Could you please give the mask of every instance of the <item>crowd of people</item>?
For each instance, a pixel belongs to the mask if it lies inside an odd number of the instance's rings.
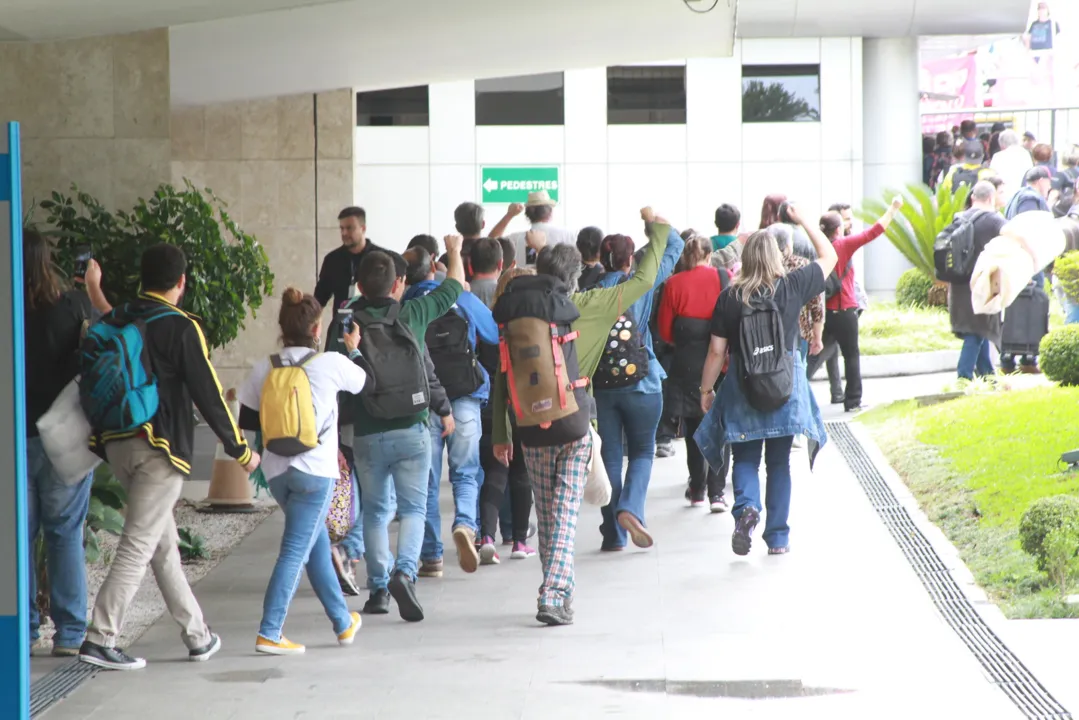
[[[1052,146],[1038,142],[1032,132],[1019,133],[997,122],[989,132],[979,134],[975,121],[969,119],[949,132],[924,137],[924,182],[934,188],[940,185],[952,194],[965,185],[969,191],[966,210],[958,214],[954,230],[969,222],[973,228],[973,263],[991,240],[999,235],[1006,222],[1028,212],[1052,213],[1056,218],[1079,217],[1076,194],[1079,183],[1079,145],[1062,155],[1058,166]],[[968,380],[996,373],[991,348],[997,348],[1003,372],[1039,373],[1035,346],[1048,328],[1049,299],[1045,290],[1047,278],[1066,311],[1067,322],[1079,322],[1079,312],[1066,295],[1050,267],[1036,273],[1012,310],[1011,332],[1005,333],[1008,312],[987,315],[974,313],[969,282],[950,282],[949,307],[952,331],[964,341],[957,376]]]
[[[181,571],[172,509],[191,470],[195,406],[228,453],[249,472],[261,467],[285,519],[280,551],[268,584],[254,650],[288,656],[306,649],[284,636],[285,620],[305,568],[340,645],[352,643],[365,615],[397,613],[407,622],[423,621],[422,586],[444,574],[440,496],[444,461],[454,501],[450,533],[457,563],[466,574],[501,563],[501,552],[518,561],[538,556],[542,573],[535,618],[548,626],[573,623],[577,523],[585,487],[601,464],[611,488],[595,542],[603,553],[654,545],[646,514],[654,457],[669,455],[674,437],[686,438],[687,503],[736,517],[733,552],[745,555],[763,511],[768,554],[789,552],[790,450],[808,446],[811,463],[826,438],[808,381],[817,366],[829,362],[834,402],[853,412],[861,406],[857,317],[865,302],[850,257],[882,234],[901,201],[865,232],[853,232],[849,204],[838,204],[812,222],[782,195],[765,198],[759,229],[743,233],[741,211],[727,203],[715,210],[716,235],[677,228],[649,207],[640,211],[647,245],[591,226],[575,234],[551,223],[554,200],[540,191],[510,209],[489,232],[481,205],[463,202],[455,212],[456,233],[441,240],[419,234],[399,254],[368,239],[364,209],[347,207],[338,215],[342,245],[326,257],[312,294],[290,286],[282,295],[279,316],[281,350],[256,364],[239,390],[239,416],[232,417],[213,368],[198,318],[182,310],[188,275],[184,253],[169,244],[149,247],[142,257],[142,295],[113,309],[104,298],[99,265],[88,262],[84,292],[67,288],[53,269],[48,241],[27,231],[28,393],[30,429],[71,382],[81,375],[82,405],[93,430],[89,442],[130,492],[124,529],[107,578],[87,619],[82,531],[92,478],[59,479],[40,443],[30,442],[31,530],[44,529],[56,631],[51,650],[107,669],[139,669],[146,664],[116,646],[127,610],[149,565],[193,661],[205,661],[221,649]],[[137,344],[147,376],[139,387],[104,383],[118,353]],[[354,517],[338,543],[327,532],[329,508],[338,506],[342,477],[353,479]],[[111,404],[153,385],[158,404],[144,416],[110,413]],[[504,230],[523,213],[531,229],[507,236]],[[350,610],[346,597],[369,592],[361,613]],[[761,505],[761,460],[765,462],[767,491]],[[839,355],[844,359],[846,386],[839,384]],[[396,547],[390,547],[390,527],[397,521]],[[251,447],[243,431],[258,433]]]

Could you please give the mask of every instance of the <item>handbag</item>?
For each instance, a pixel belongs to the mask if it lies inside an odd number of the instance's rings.
[[[601,439],[594,428],[590,423],[589,428],[592,444],[592,453],[587,465],[587,474],[583,497],[584,501],[592,505],[603,507],[611,503],[612,490],[608,475],[601,457]]]
[[[80,403],[78,379],[74,379],[62,390],[49,409],[36,423],[44,451],[58,478],[67,486],[75,485],[92,473],[102,460],[88,448],[92,430]]]
[[[331,501],[326,520],[327,528],[332,542],[337,543],[343,540],[352,528],[356,518],[355,488],[357,483],[355,473],[351,469],[340,472],[334,487]]]

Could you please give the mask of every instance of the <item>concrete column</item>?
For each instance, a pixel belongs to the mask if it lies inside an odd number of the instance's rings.
[[[918,41],[916,37],[868,39],[863,40],[863,119],[864,165],[863,188],[865,197],[881,197],[887,188],[897,189],[921,179],[922,153],[919,100]],[[897,279],[911,265],[885,238],[866,247],[863,283],[868,292],[889,292],[894,290]]]

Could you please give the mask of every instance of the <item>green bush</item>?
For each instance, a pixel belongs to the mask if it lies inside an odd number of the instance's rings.
[[[1039,352],[1040,356],[1039,363],[1042,370],[1049,379],[1066,386],[1079,386],[1079,325],[1073,324],[1061,327],[1051,332],[1042,339]]]
[[[188,563],[209,557],[204,538],[189,527],[178,528],[178,546],[181,557],[182,563]]]
[[[1065,254],[1056,260],[1053,272],[1059,279],[1065,294],[1072,302],[1079,302],[1079,251],[1073,251]]]
[[[934,284],[933,279],[917,268],[912,268],[901,274],[896,287],[896,300],[898,305],[902,307],[927,307],[929,303],[929,294]]]
[[[1051,557],[1055,549],[1050,545],[1057,545],[1063,531],[1065,537],[1072,535],[1077,538],[1075,548],[1079,551],[1079,498],[1071,495],[1058,495],[1040,498],[1032,503],[1020,522],[1019,535],[1022,549],[1036,559],[1039,570],[1048,571]],[[1048,543],[1052,535],[1055,542]]]

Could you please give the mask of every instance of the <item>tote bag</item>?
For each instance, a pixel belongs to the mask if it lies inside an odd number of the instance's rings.
[[[92,431],[81,405],[77,378],[69,383],[55,400],[50,408],[36,423],[44,450],[56,474],[65,485],[74,485],[91,473],[101,462],[100,458],[89,450],[89,441]]]
[[[589,430],[592,441],[592,454],[587,466],[587,477],[583,497],[584,501],[592,505],[603,507],[611,503],[612,489],[601,455],[601,439],[590,423]]]

